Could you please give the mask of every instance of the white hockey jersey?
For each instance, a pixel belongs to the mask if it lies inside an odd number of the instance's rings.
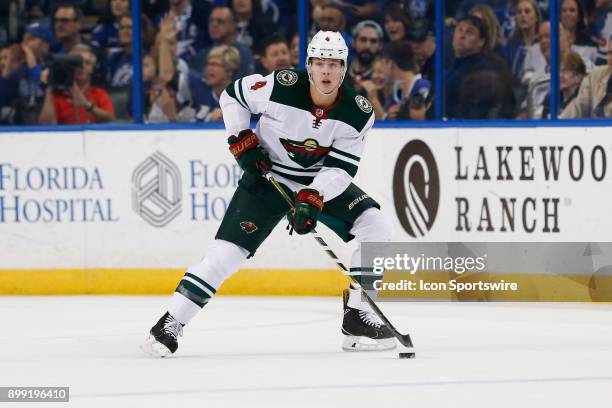
[[[219,99],[228,136],[250,127],[251,114],[262,114],[255,131],[262,145],[268,153],[273,164],[272,171],[280,182],[297,191],[307,186],[317,190],[328,201],[340,195],[349,185],[356,174],[368,131],[374,123],[374,115],[371,103],[349,86],[343,84],[340,90],[340,96],[335,106],[325,109],[313,105],[310,97],[308,76],[305,71],[281,70],[264,77],[257,74],[242,78],[229,85]]]

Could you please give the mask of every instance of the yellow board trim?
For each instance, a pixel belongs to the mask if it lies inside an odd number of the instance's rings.
[[[145,295],[156,294],[169,294],[174,291],[184,273],[185,269],[157,268],[131,268],[127,269],[56,269],[0,270],[0,295],[60,295],[105,294]],[[517,282],[522,289],[517,292],[475,292],[458,295],[447,292],[381,292],[379,297],[400,299],[423,298],[457,301],[580,301],[612,301],[612,276],[572,276],[541,274],[486,274],[458,276],[433,271],[421,273],[421,277],[431,282],[443,282],[453,278],[462,281],[496,281]],[[305,269],[242,269],[227,280],[217,293],[221,295],[300,296],[339,296],[348,285],[349,279],[337,270]],[[406,274],[387,271],[384,282],[392,282],[407,278]]]
[[[185,269],[135,268],[133,269],[96,269],[0,270],[0,295],[24,295],[107,294],[130,294],[134,295],[155,294],[168,294],[172,293],[185,273]],[[217,293],[223,295],[260,295],[271,296],[275,295],[310,296],[338,296],[348,285],[348,278],[336,270],[313,270],[303,269],[299,270],[273,269],[242,269],[225,281]]]

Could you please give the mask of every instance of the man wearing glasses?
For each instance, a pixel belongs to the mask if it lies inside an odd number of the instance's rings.
[[[249,48],[237,42],[236,37],[237,30],[236,25],[236,18],[232,9],[226,6],[215,6],[211,12],[208,21],[208,33],[213,42],[213,47],[203,49],[194,57],[190,63],[190,69],[196,72],[203,72],[207,60],[207,56],[211,48],[223,45],[232,46],[236,48],[240,55],[240,68],[238,74],[239,77],[249,75],[254,73],[254,60],[252,52]]]
[[[80,34],[81,25],[80,20],[82,13],[78,6],[74,5],[61,5],[56,10],[53,17],[53,28],[57,42],[52,50],[55,53],[66,53],[76,45],[79,44],[84,43]]]

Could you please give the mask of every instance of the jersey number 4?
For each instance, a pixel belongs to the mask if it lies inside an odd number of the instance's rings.
[[[265,86],[267,82],[268,81],[261,81],[257,82],[253,85],[252,85],[250,89],[253,91],[255,91]]]

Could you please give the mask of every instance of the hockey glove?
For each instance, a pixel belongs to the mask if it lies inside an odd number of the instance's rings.
[[[267,153],[259,144],[256,134],[250,129],[244,129],[237,136],[233,135],[228,138],[229,149],[241,168],[247,173],[254,175],[259,175],[270,170],[272,165]]]
[[[316,226],[318,217],[322,210],[323,206],[323,197],[319,194],[317,190],[311,189],[302,189],[297,194],[295,203],[295,207],[291,215],[291,223],[295,232],[299,234],[306,234],[312,231]]]

